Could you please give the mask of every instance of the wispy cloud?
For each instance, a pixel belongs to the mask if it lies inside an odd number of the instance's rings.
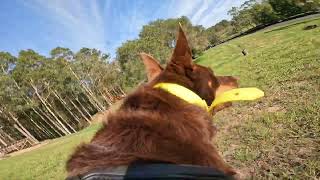
[[[41,0],[31,0],[29,1],[21,1],[27,9],[38,14],[38,19],[43,20],[40,22],[35,18],[31,24],[36,24],[42,28],[37,32],[39,37],[31,37],[26,40],[35,47],[41,47],[37,51],[44,52],[41,48],[44,43],[48,43],[45,49],[47,50],[56,46],[61,46],[68,47],[75,51],[79,50],[82,47],[96,48],[109,53],[115,58],[116,48],[126,41],[137,38],[142,26],[151,21],[161,18],[161,19],[185,16],[189,17],[193,24],[202,25],[205,27],[211,26],[223,19],[228,19],[227,11],[233,6],[240,6],[245,0],[161,0],[156,1],[142,0],[107,0],[103,1],[97,0],[49,0],[45,1]]]
[[[209,6],[209,0],[204,0],[199,8],[195,11],[194,15],[191,16],[191,21],[194,22],[199,22],[202,17],[204,16],[206,11],[208,10]]]
[[[189,17],[193,24],[202,25],[205,27],[209,27],[220,21],[224,19],[230,19],[230,18],[227,13],[231,8],[231,7],[235,7],[239,6],[247,0],[178,0],[172,7],[170,13],[176,15],[174,16],[179,16],[184,15],[188,17]]]
[[[232,18],[228,15],[228,11],[233,7],[238,7],[246,1],[247,0],[240,0],[236,1],[232,0],[228,0],[222,1],[224,0],[220,0],[213,4],[212,3],[210,10],[198,23],[203,25],[206,27],[212,26],[213,25],[219,21],[224,19],[228,19]]]
[[[103,9],[100,8],[98,2],[95,0],[86,1],[68,0],[69,1],[61,0],[54,0],[46,1],[38,0],[34,0],[23,3],[27,6],[37,12],[51,20],[55,27],[54,32],[61,33],[61,41],[64,41],[66,45],[68,45],[74,48],[78,49],[84,46],[89,47],[98,48],[102,50],[106,50],[106,45],[105,18],[103,15]]]

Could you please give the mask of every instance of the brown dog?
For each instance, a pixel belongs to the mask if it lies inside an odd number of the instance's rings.
[[[152,87],[159,82],[165,82],[178,84],[192,90],[210,105],[215,98],[216,95],[226,90],[237,87],[237,81],[235,78],[228,76],[219,77],[214,75],[212,70],[203,66],[193,64],[191,52],[185,35],[180,26],[178,38],[172,57],[164,70],[155,59],[146,54],[142,53],[141,56],[147,71],[148,79],[148,83],[139,87],[131,94],[127,96],[122,105],[116,112],[108,115],[106,123],[102,129],[98,131],[90,143],[79,146],[67,163],[67,170],[69,176],[79,175],[95,169],[101,169],[128,165],[136,161],[143,160],[166,162],[176,164],[188,164],[206,166],[219,170],[230,176],[236,173],[231,167],[226,164],[214,146],[211,141],[214,135],[216,130],[212,124],[212,116],[204,109],[195,105],[188,103],[174,95],[163,90]],[[216,109],[223,109],[222,105]]]

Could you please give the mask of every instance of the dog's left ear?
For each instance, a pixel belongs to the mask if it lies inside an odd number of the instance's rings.
[[[145,53],[140,53],[140,56],[143,62],[147,73],[148,81],[149,82],[151,81],[161,73],[163,69],[157,60],[151,56]]]
[[[179,27],[178,37],[177,39],[175,48],[171,59],[171,63],[178,64],[176,65],[187,67],[191,67],[192,65],[192,55],[191,50],[188,44],[187,38],[185,34],[182,29],[181,24]]]
[[[238,82],[239,78],[231,76],[216,76],[217,79],[220,85],[216,91],[215,95],[217,96],[221,94],[226,91],[237,88],[239,87]],[[214,108],[213,112],[215,113],[224,109],[228,107],[232,106],[232,103],[230,102],[226,102],[228,103],[221,104]]]
[[[238,82],[239,78],[231,76],[216,76],[216,78],[217,78],[220,85],[216,91],[216,96],[226,91],[237,88],[239,87]]]

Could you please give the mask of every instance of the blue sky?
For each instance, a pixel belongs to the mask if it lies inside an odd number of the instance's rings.
[[[193,24],[198,24],[207,27],[211,26],[223,19],[230,19],[226,12],[234,6],[239,6],[246,0],[0,0],[0,51],[8,51],[16,56],[21,49],[32,49],[44,55],[48,55],[50,50],[58,46],[67,47],[74,51],[78,50],[82,47],[97,48],[105,52],[110,53],[114,58],[116,50],[123,42],[137,38],[142,26],[151,21],[161,18],[172,18],[184,15],[190,18]]]

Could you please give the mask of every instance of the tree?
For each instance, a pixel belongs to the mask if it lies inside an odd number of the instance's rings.
[[[16,58],[9,53],[7,52],[0,52],[0,72],[4,74],[5,74],[9,73],[12,69],[16,61]]]
[[[255,24],[259,25],[262,24],[266,24],[274,22],[278,20],[279,18],[279,17],[273,9],[271,5],[267,2],[263,2],[261,3],[257,3],[253,5],[252,6],[250,10],[251,13],[253,17]]]
[[[188,32],[188,37],[192,51],[195,55],[199,54],[208,46],[209,42],[206,36],[206,32],[204,27],[200,26],[193,26],[189,19],[183,16],[179,18],[173,19],[168,19],[164,20],[160,19],[149,23],[149,24],[144,26],[139,34],[139,38],[135,40],[128,41],[121,46],[117,50],[117,60],[119,63],[122,72],[125,78],[124,84],[128,87],[132,87],[137,84],[143,81],[145,76],[144,69],[141,62],[139,57],[139,53],[144,52],[151,54],[156,58],[159,59],[161,64],[163,64],[170,58],[171,52],[175,44],[176,34],[177,30],[177,26],[180,22]]]
[[[56,59],[60,58],[61,59],[69,60],[70,61],[74,59],[74,55],[72,51],[68,48],[58,47],[55,48],[50,51],[51,58]]]
[[[235,33],[238,33],[248,29],[252,28],[256,26],[253,15],[251,12],[251,4],[249,3],[250,4],[243,5],[239,8],[234,7],[227,13],[232,16],[232,20],[231,22],[234,28]]]
[[[294,2],[303,9],[303,11],[307,12],[310,11],[319,11],[320,9],[320,0],[298,0],[294,1]]]
[[[232,29],[234,28],[231,23],[231,22],[226,20],[222,20],[213,26],[206,29],[206,35],[208,40],[211,45],[219,44],[220,43],[225,39],[226,39],[232,34],[234,30]]]
[[[58,137],[75,132],[89,124],[91,116],[99,111],[102,111],[114,102],[115,97],[122,95],[124,93],[118,83],[121,82],[119,67],[116,62],[109,63],[109,55],[95,49],[83,48],[78,52],[74,53],[68,48],[57,47],[51,51],[51,57],[45,57],[32,50],[21,50],[17,58],[6,52],[0,52],[0,128],[5,130],[0,132],[0,146],[7,145],[22,138],[26,138],[35,143],[41,140]]]
[[[280,18],[286,18],[294,15],[299,14],[304,12],[303,8],[297,2],[299,1],[291,0],[269,0],[269,2],[272,7],[277,14],[278,16],[279,14]]]

